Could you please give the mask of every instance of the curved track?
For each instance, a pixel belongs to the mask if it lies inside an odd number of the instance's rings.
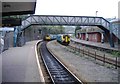
[[[58,83],[56,84],[61,83],[59,84],[64,83],[69,83],[76,84],[74,83],[81,84],[83,83],[74,75],[63,66],[63,64],[61,64],[56,58],[55,59],[53,55],[52,57],[52,55],[48,50],[46,46],[46,44],[44,41],[41,45],[40,49],[43,61],[48,72],[53,83],[55,84]]]

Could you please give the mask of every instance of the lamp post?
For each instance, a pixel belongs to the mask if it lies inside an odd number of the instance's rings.
[[[96,11],[96,17],[98,12],[99,11]]]

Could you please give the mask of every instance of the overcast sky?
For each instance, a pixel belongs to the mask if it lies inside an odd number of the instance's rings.
[[[97,16],[98,16],[106,18],[112,18],[116,16],[117,18],[118,16],[118,3],[120,0],[37,0],[36,9],[36,10],[35,14],[38,15],[65,15],[80,16],[94,16],[96,15],[96,11],[99,11],[97,12]]]

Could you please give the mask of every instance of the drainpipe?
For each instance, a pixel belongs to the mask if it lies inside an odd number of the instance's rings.
[[[101,43],[104,43],[104,36],[102,31],[101,36]]]
[[[86,28],[86,41],[90,40],[88,38],[88,31],[89,33],[88,28]]]

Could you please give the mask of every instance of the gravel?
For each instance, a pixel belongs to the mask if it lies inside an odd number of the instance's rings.
[[[48,42],[47,46],[56,56],[57,54],[57,58],[61,60],[65,65],[67,67],[79,78],[86,82],[110,82],[108,83],[118,82],[118,70],[113,68],[109,68],[98,63],[94,60],[82,55],[83,54],[77,53],[76,53],[71,49],[70,49],[67,47],[60,44],[55,41],[50,41],[52,42]]]

